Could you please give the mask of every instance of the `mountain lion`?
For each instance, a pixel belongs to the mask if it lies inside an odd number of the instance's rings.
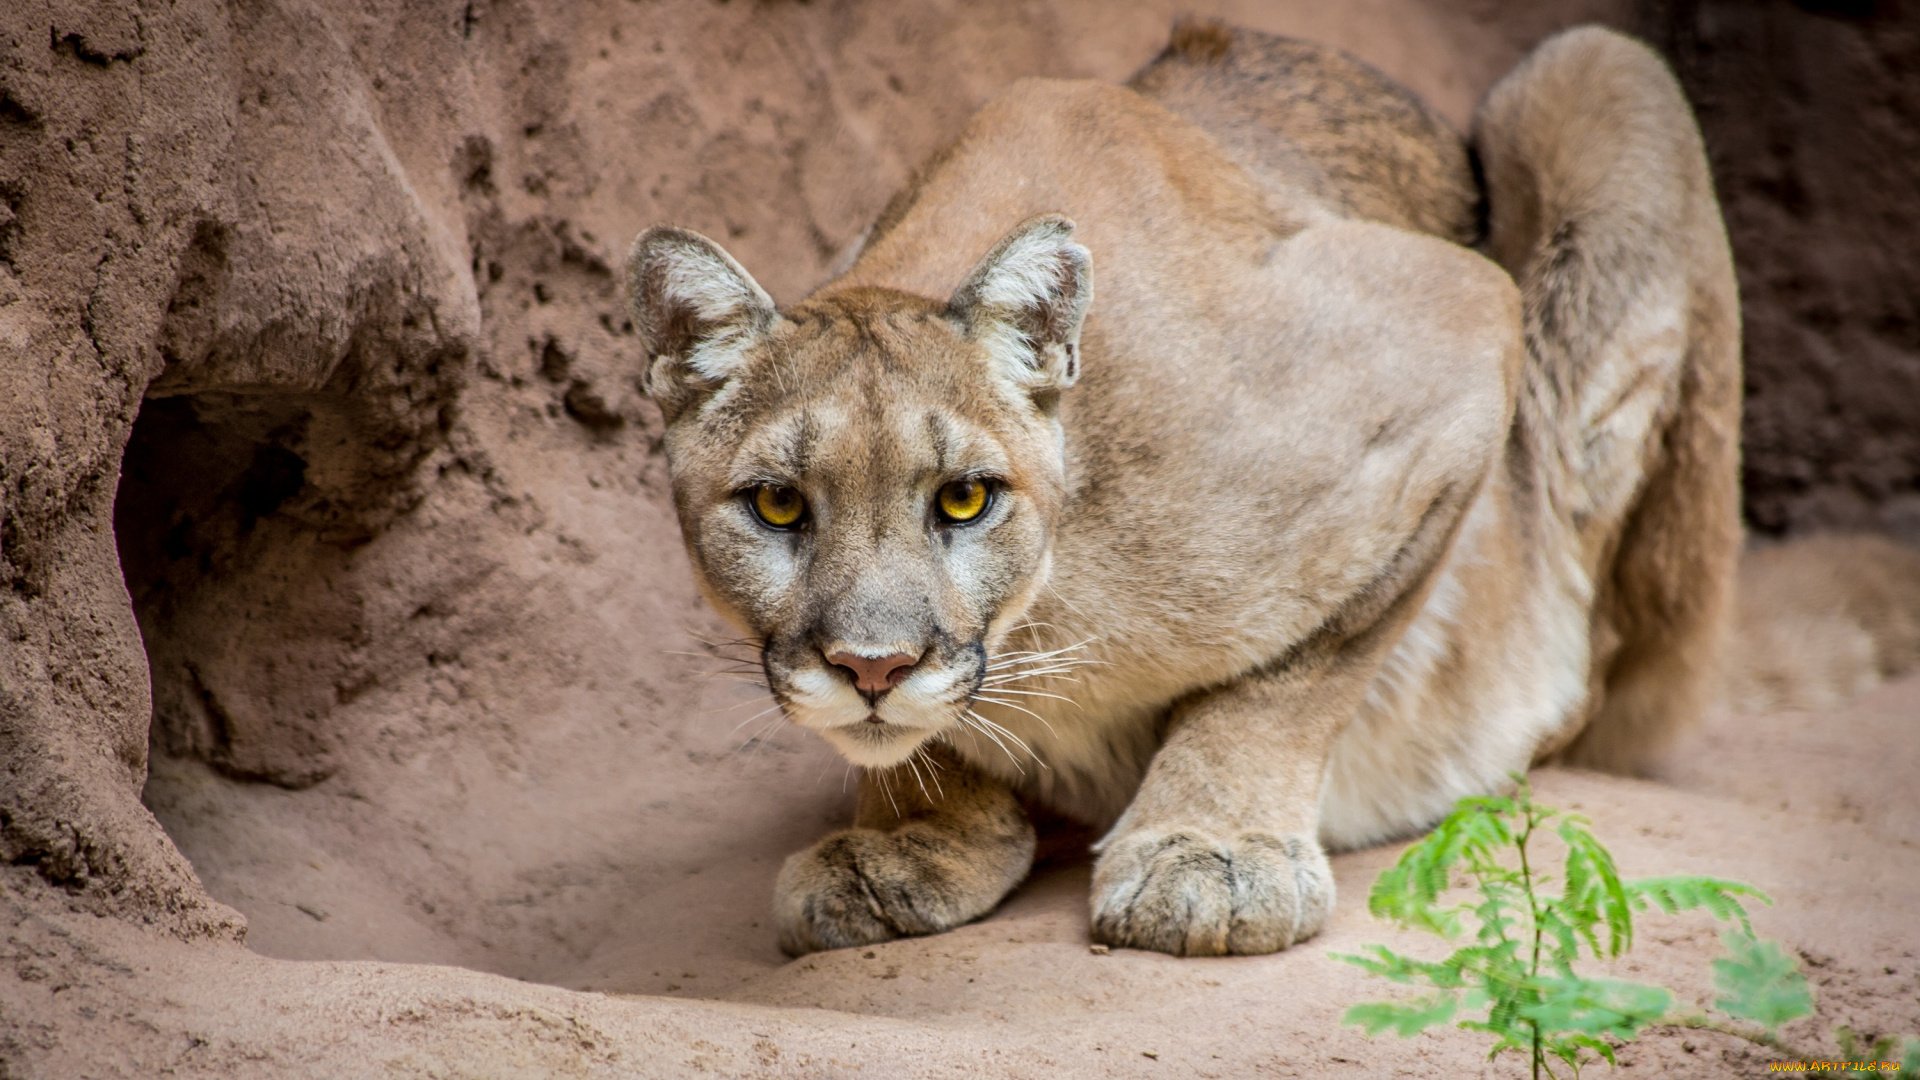
[[[1674,78],[1651,50],[1603,29],[1576,29],[1546,42],[1488,94],[1467,141],[1382,75],[1333,50],[1212,24],[1188,24],[1128,86],[1025,79],[990,101],[882,214],[849,269],[801,303],[780,310],[737,262],[706,237],[664,226],[639,235],[627,271],[688,551],[705,596],[756,642],[769,687],[791,721],[817,732],[863,770],[855,825],[791,857],[776,884],[781,944],[793,954],[948,929],[989,912],[1031,868],[1036,806],[1104,828],[1091,893],[1098,941],[1186,955],[1273,952],[1316,933],[1335,895],[1326,852],[1408,835],[1544,757],[1632,771],[1712,693],[1738,553],[1739,319],[1730,256],[1697,129]]]

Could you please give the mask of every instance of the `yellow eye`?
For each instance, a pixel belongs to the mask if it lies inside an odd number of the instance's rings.
[[[751,504],[756,516],[765,524],[776,529],[788,529],[794,527],[804,516],[806,508],[805,500],[798,491],[790,487],[781,485],[763,485],[754,489]]]
[[[951,482],[941,488],[936,497],[936,507],[942,518],[949,523],[964,523],[974,520],[984,512],[990,503],[991,491],[986,481],[970,479]]]

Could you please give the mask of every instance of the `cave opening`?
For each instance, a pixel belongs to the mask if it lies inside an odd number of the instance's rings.
[[[236,669],[248,666],[247,649],[271,636],[273,617],[287,600],[261,578],[287,586],[297,574],[293,549],[315,546],[296,518],[302,504],[314,501],[309,442],[315,411],[302,395],[199,393],[145,399],[125,449],[114,509],[114,531],[124,579],[147,651],[154,706],[149,737],[150,752],[201,761],[229,777],[299,788],[325,778],[327,733],[313,726],[324,710],[262,710],[246,700],[245,679],[235,680]]]

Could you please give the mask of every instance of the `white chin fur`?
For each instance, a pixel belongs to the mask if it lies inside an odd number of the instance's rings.
[[[902,763],[925,743],[937,734],[935,730],[891,724],[874,725],[862,721],[821,730],[820,734],[851,763],[868,768],[886,768]]]
[[[899,765],[952,722],[954,690],[969,673],[963,668],[921,672],[909,677],[880,700],[877,710],[870,707],[842,675],[820,668],[800,670],[789,676],[785,707],[790,720],[818,733],[852,763],[869,769]],[[870,723],[867,718],[876,711],[883,723]]]

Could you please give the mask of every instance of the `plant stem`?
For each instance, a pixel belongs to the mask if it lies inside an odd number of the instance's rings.
[[[1539,914],[1528,861],[1528,842],[1536,824],[1534,809],[1528,788],[1523,784],[1519,789],[1520,807],[1525,817],[1525,827],[1516,838],[1523,886],[1528,902],[1529,914],[1533,928],[1533,940],[1529,978],[1537,978],[1542,937]],[[1538,1022],[1530,1019],[1529,1025],[1532,1030],[1532,1080],[1539,1080],[1544,1061],[1541,1035]]]
[[[1711,1031],[1736,1037],[1752,1043],[1779,1051],[1788,1059],[1804,1061],[1818,1060],[1823,1056],[1786,1043],[1770,1032],[1739,1027],[1719,1021],[1703,1014],[1693,1013],[1667,1017],[1665,1025],[1689,1029]]]

